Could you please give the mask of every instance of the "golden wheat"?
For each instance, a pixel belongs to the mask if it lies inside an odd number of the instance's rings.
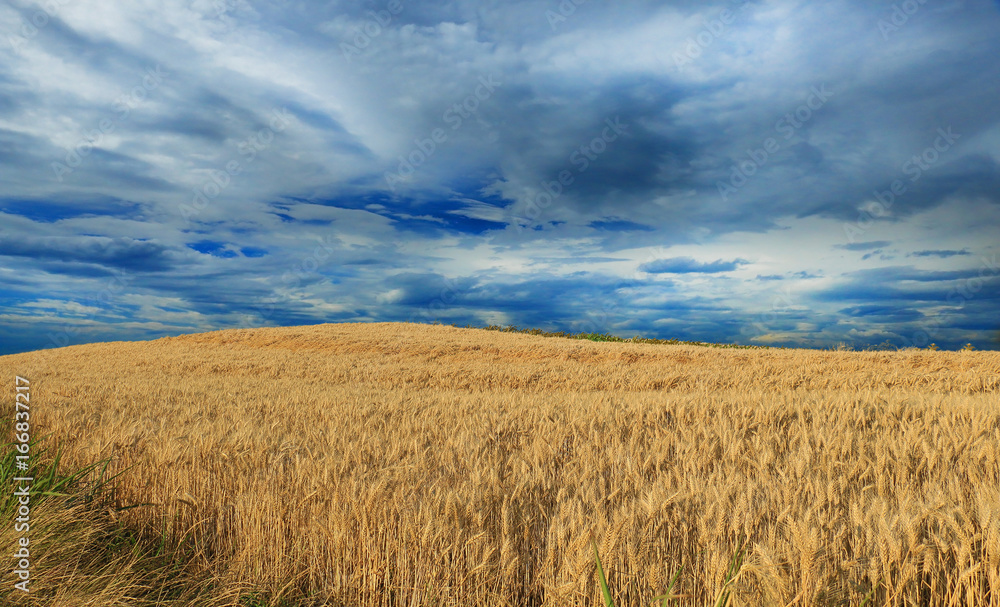
[[[871,586],[879,585],[879,603],[1000,606],[997,497],[1000,493],[1000,354],[991,352],[827,352],[803,350],[727,350],[684,345],[601,343],[441,326],[378,323],[225,331],[132,343],[97,344],[0,357],[0,374],[31,378],[34,433],[53,432],[65,450],[63,465],[75,467],[112,455],[111,474],[135,464],[118,482],[122,502],[155,504],[122,512],[124,522],[154,534],[166,527],[170,543],[188,538],[203,549],[197,562],[223,588],[255,587],[273,595],[317,597],[331,605],[594,605],[599,599],[590,535],[596,538],[618,605],[636,605],[664,591],[663,582],[683,562],[680,605],[707,605],[716,598],[739,541],[748,545],[747,568],[732,585],[734,605],[810,605],[846,600],[856,605]]]

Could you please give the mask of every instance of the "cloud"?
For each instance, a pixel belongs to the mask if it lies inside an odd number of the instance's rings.
[[[28,236],[2,235],[0,239],[0,255],[82,264],[90,264],[112,268],[153,272],[163,272],[177,267],[181,261],[167,246],[154,241],[145,241],[122,237],[115,239],[104,237],[61,237],[35,238]]]
[[[834,246],[834,248],[852,251],[868,251],[874,249],[878,249],[886,247],[892,244],[890,241],[879,240],[881,241],[876,241],[852,243],[837,245]]]
[[[876,338],[912,343],[921,323],[945,317],[932,339],[942,347],[974,341],[995,316],[996,236],[1000,227],[1000,140],[993,108],[1000,89],[1000,15],[991,4],[924,5],[895,31],[879,31],[892,7],[863,1],[745,3],[637,0],[618,4],[584,3],[553,21],[556,4],[542,1],[409,3],[381,24],[371,16],[387,4],[169,1],[153,3],[64,2],[36,31],[25,29],[44,5],[0,4],[5,49],[0,52],[0,277],[6,289],[0,296],[0,338],[6,351],[46,347],[63,318],[81,328],[72,340],[141,338],[213,328],[436,318],[461,324],[497,323],[730,342],[824,346]]]
[[[750,264],[748,260],[740,259],[729,261],[717,260],[713,262],[699,262],[689,257],[673,257],[675,258],[662,259],[643,264],[639,267],[640,271],[652,273],[672,273],[676,274],[693,273],[714,273],[729,272],[737,269],[743,265]]]
[[[239,253],[224,242],[213,241],[209,240],[203,240],[193,243],[187,243],[188,247],[200,253],[225,258],[238,257]]]
[[[919,257],[924,257],[933,256],[942,258],[946,258],[954,256],[967,256],[972,254],[964,249],[962,250],[927,250],[915,251],[908,254],[908,256]]]

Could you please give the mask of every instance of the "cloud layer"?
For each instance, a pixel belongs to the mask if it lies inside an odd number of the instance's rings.
[[[52,3],[14,2],[0,6],[0,331],[0,354],[100,340],[144,339],[230,327],[378,321],[497,324],[733,343],[825,347],[839,343],[995,348],[1000,298],[1000,79],[999,6],[986,2],[907,3],[846,1],[587,2],[374,0],[367,3],[224,0],[101,3],[91,0],[56,0]]]

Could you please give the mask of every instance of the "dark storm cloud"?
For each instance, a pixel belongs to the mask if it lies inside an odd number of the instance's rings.
[[[21,236],[5,235],[0,237],[0,256],[22,257],[40,260],[52,260],[64,262],[93,264],[106,267],[151,272],[162,272],[175,268],[179,262],[168,247],[159,243],[135,240],[124,237],[117,239],[101,237],[62,237],[34,238]]]

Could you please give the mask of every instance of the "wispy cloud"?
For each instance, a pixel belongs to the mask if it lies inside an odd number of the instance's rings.
[[[888,246],[892,244],[891,242],[882,240],[883,241],[878,241],[862,242],[834,245],[834,248],[852,251],[868,251],[874,249],[880,249]]]
[[[717,260],[712,262],[700,262],[688,257],[674,257],[676,258],[663,259],[643,264],[639,267],[641,271],[652,273],[671,273],[675,274],[696,273],[713,273],[730,272],[750,263],[743,259],[728,261]]]

